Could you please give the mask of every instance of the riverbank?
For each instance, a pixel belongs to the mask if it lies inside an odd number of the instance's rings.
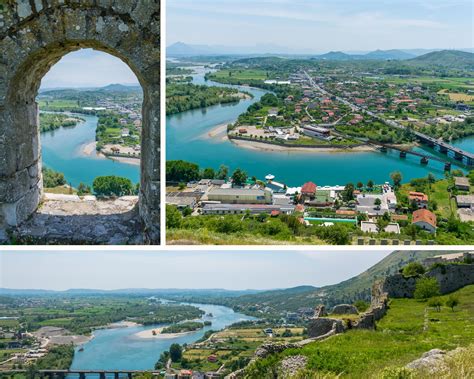
[[[254,141],[237,139],[230,139],[230,141],[237,146],[248,149],[252,150],[267,151],[290,152],[324,153],[341,153],[364,152],[372,152],[377,150],[373,146],[365,145],[360,146],[356,146],[352,148],[342,148],[337,146],[319,147],[300,147],[296,146],[294,147],[271,144],[263,142]]]
[[[147,340],[152,339],[169,339],[176,338],[184,336],[195,333],[196,331],[192,331],[173,333],[162,333],[164,327],[160,327],[160,328],[145,330],[134,334],[132,337],[139,339],[143,339]]]
[[[81,153],[85,156],[94,156],[100,158],[106,159],[110,159],[118,162],[138,166],[140,166],[140,158],[127,157],[111,155],[106,155],[101,152],[96,150],[97,144],[95,140],[91,142],[83,145],[81,149]]]

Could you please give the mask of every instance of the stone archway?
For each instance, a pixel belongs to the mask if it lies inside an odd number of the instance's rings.
[[[158,243],[160,231],[160,34],[160,1],[127,0],[18,0],[0,3],[0,50],[2,54],[0,62],[0,231],[12,226],[17,226],[36,211],[41,197],[42,188],[38,109],[35,99],[42,79],[46,72],[67,53],[83,48],[93,48],[118,57],[130,67],[137,77],[143,89],[141,173],[141,187],[139,197],[139,213],[145,227],[145,238],[148,243]]]

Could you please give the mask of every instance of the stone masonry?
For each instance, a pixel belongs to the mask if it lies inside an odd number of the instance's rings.
[[[93,48],[118,57],[132,69],[142,86],[144,97],[142,112],[143,122],[141,164],[141,188],[139,196],[139,214],[144,225],[144,237],[147,243],[158,243],[160,231],[160,33],[160,3],[156,0],[18,0],[0,2],[0,49],[2,53],[0,61],[0,236],[7,228],[18,226],[36,211],[42,194],[41,157],[38,110],[35,100],[42,78],[55,63],[68,53],[83,48]]]

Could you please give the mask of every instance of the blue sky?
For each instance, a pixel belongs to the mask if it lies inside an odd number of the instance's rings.
[[[167,45],[180,41],[191,44],[199,44],[237,46],[253,46],[257,44],[272,44],[292,48],[301,52],[324,52],[332,50],[343,50],[347,51],[401,48],[473,48],[473,2],[469,0],[330,0],[167,0]]]
[[[0,252],[0,287],[22,289],[46,289],[63,290],[73,288],[89,289],[158,288],[200,288],[254,289],[285,288],[302,285],[310,285],[319,286],[338,283],[362,272],[376,263],[390,253],[386,251],[350,251],[345,250],[337,251],[196,251],[110,251],[54,252],[40,251],[24,251]]]
[[[127,84],[139,84],[135,75],[125,63],[112,55],[91,49],[82,49],[66,55],[57,63],[53,66],[47,74],[42,78],[41,89],[63,87],[99,87],[114,83]]]

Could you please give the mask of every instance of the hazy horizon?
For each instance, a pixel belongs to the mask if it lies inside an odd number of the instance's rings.
[[[78,88],[103,87],[110,84],[139,85],[138,79],[128,65],[118,58],[107,53],[91,49],[82,49],[67,54],[58,61],[43,78],[41,84],[40,91],[49,89],[62,88]]]
[[[286,48],[294,53],[319,53],[331,51],[365,51],[399,49],[465,49],[474,47],[473,39],[472,2],[468,0],[455,0],[448,2],[440,0],[412,0],[386,1],[364,0],[353,2],[346,0],[327,2],[320,0],[204,0],[197,3],[190,0],[168,0],[167,5],[167,46],[180,41],[195,45],[217,45],[238,47],[245,46],[272,45]]]
[[[25,290],[54,290],[61,291],[72,289],[118,290],[123,289],[218,289],[237,290],[254,289],[259,290],[294,287],[304,285],[321,286],[338,283],[359,274],[378,262],[391,252],[385,251],[307,251],[177,251],[154,252],[120,251],[84,251],[80,252],[40,251],[22,251],[0,252],[0,288]]]

